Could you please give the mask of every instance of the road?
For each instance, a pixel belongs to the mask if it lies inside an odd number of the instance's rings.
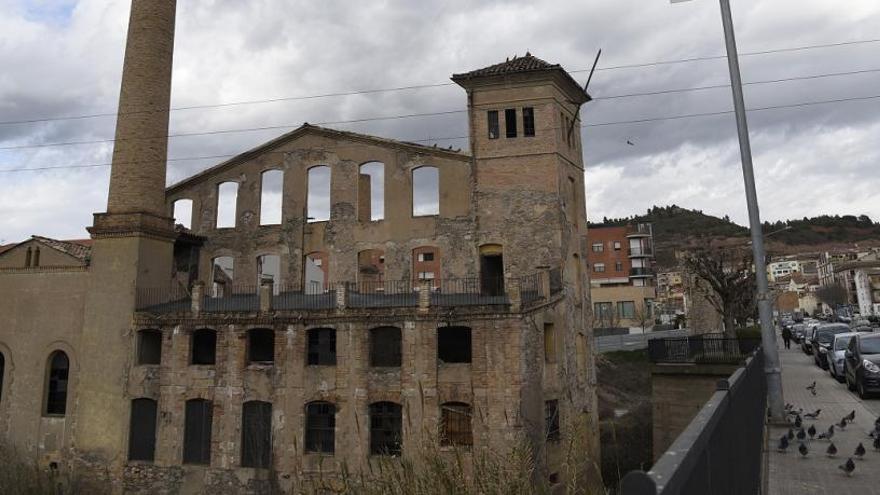
[[[791,350],[780,349],[785,401],[807,411],[822,408],[818,421],[805,421],[805,428],[814,423],[818,431],[825,431],[832,422],[836,422],[851,411],[856,410],[855,422],[843,431],[836,430],[833,440],[840,453],[836,458],[828,458],[824,453],[830,443],[821,439],[806,442],[810,452],[805,459],[797,452],[798,443],[796,438],[787,453],[778,453],[776,447],[781,436],[787,432],[787,428],[775,426],[769,427],[768,494],[773,495],[806,495],[832,493],[865,495],[870,494],[880,495],[880,453],[872,449],[872,441],[867,435],[880,411],[880,399],[862,400],[815,365],[812,356],[805,355],[794,343]],[[849,458],[860,441],[868,451],[864,460],[856,461],[856,470],[850,478],[837,468]],[[814,381],[817,385],[815,397],[804,388]]]
[[[644,349],[648,347],[648,340],[659,338],[678,337],[686,337],[689,331],[685,329],[680,329],[676,330],[672,330],[652,332],[647,332],[644,334],[631,334],[595,337],[596,350],[601,353],[625,350],[633,350]]]

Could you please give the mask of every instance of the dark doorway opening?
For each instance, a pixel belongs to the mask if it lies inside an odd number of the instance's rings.
[[[504,294],[504,274],[503,255],[499,252],[493,253],[482,253],[480,259],[480,278],[481,294],[489,296],[499,296]]]

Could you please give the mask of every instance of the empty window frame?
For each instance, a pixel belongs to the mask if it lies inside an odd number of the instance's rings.
[[[635,305],[634,301],[617,301],[618,315],[619,317],[629,319],[635,318]]]
[[[264,171],[261,175],[261,196],[260,219],[260,225],[276,225],[282,223],[283,183],[284,172],[280,170],[275,169]]]
[[[378,402],[369,405],[370,427],[370,454],[375,455],[386,455],[397,456],[401,455],[402,433],[402,407],[398,404],[390,402]]]
[[[257,256],[257,281],[258,285],[270,282],[273,286],[273,293],[277,294],[280,288],[281,276],[280,277],[281,265],[280,256],[271,254]]]
[[[505,116],[506,138],[517,138],[517,124],[516,109],[505,109]]]
[[[234,277],[234,258],[230,256],[213,257],[212,264],[212,297],[221,297],[225,295],[227,290],[231,290]]]
[[[193,207],[193,201],[190,199],[178,199],[173,204],[173,217],[176,225],[181,225],[187,229],[192,229]]]
[[[248,330],[247,335],[247,349],[248,363],[269,364],[274,363],[275,334],[274,330],[261,328]]]
[[[304,264],[304,289],[306,294],[319,294],[323,293],[325,289],[329,287],[329,270],[328,261],[329,257],[326,252],[314,252],[309,254],[305,257]]]
[[[242,415],[241,442],[241,466],[255,468],[269,468],[271,464],[272,440],[272,403],[260,401],[248,401],[243,404]]]
[[[200,329],[193,332],[191,339],[191,344],[190,363],[193,365],[214,365],[216,361],[216,331],[209,329]]]
[[[336,353],[336,330],[331,328],[314,328],[307,331],[307,364],[314,366],[334,366],[337,364]]]
[[[534,112],[534,108],[530,107],[522,108],[523,126],[523,135],[527,137],[531,137],[535,136],[535,127]]]
[[[413,217],[424,216],[439,215],[440,211],[440,201],[439,170],[437,167],[425,166],[417,168],[412,171],[412,180],[413,184],[412,191],[412,213]]]
[[[132,461],[153,461],[155,455],[157,420],[157,401],[147,398],[139,398],[131,401],[128,459]]]
[[[505,291],[504,280],[504,269],[503,246],[495,244],[486,244],[479,247],[480,257],[480,283],[481,295],[495,297],[503,295]]]
[[[442,446],[473,446],[472,420],[472,410],[470,405],[458,402],[448,402],[441,405],[441,414],[440,441]]]
[[[402,354],[401,331],[398,327],[380,327],[371,329],[369,333],[370,343],[370,365],[374,367],[400,367],[402,362]]]
[[[68,356],[62,351],[56,351],[50,355],[48,363],[48,371],[44,411],[46,416],[64,416],[66,413],[66,405],[70,364]]]
[[[327,402],[318,401],[306,404],[305,448],[306,453],[335,454],[335,419],[336,409],[334,404]]]
[[[3,391],[4,380],[5,372],[5,357],[1,351],[0,353],[0,403],[2,403]]]
[[[561,439],[560,428],[560,424],[558,400],[545,401],[545,432],[546,440],[552,442],[557,442]]]
[[[499,117],[499,112],[496,110],[492,110],[487,112],[488,130],[488,135],[489,139],[495,139],[499,138],[500,134]]]
[[[159,365],[161,362],[162,340],[162,335],[161,331],[155,330],[141,330],[137,332],[137,361],[138,365]]]
[[[213,411],[212,402],[204,399],[194,399],[186,401],[185,409],[183,463],[209,465],[211,457],[211,446]]]
[[[441,265],[439,248],[432,246],[422,246],[414,249],[412,254],[413,260],[413,265],[412,272],[416,277],[418,281],[430,281],[433,289],[440,286],[440,281]]]
[[[438,361],[445,363],[470,363],[472,359],[472,333],[470,327],[450,326],[438,328],[437,339]]]
[[[548,363],[556,363],[556,331],[553,323],[548,322],[543,325],[544,346],[545,362]]]
[[[329,166],[322,165],[313,167],[308,170],[307,199],[307,221],[312,222],[329,221],[331,213],[331,170]]]
[[[225,182],[218,185],[217,190],[217,205],[216,228],[234,228],[236,225],[237,211],[237,195],[239,186],[237,182]]]
[[[358,253],[358,268],[357,279],[360,284],[359,290],[362,292],[374,292],[378,290],[383,290],[383,285],[385,270],[385,260],[384,251],[375,249],[371,249],[362,251]]]
[[[358,182],[358,219],[363,222],[384,220],[384,163],[380,162],[369,162],[361,165],[360,168]]]

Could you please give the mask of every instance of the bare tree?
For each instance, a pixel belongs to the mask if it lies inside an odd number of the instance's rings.
[[[695,288],[722,316],[725,334],[729,337],[735,337],[735,323],[745,324],[745,320],[754,316],[756,309],[756,283],[750,251],[741,246],[721,246],[708,244],[688,252],[681,258],[684,269],[698,278],[701,283],[695,284]]]
[[[848,302],[848,295],[845,288],[841,285],[836,283],[834,284],[821,287],[815,292],[818,299],[829,306],[835,312],[838,305],[845,304]]]
[[[653,326],[654,318],[652,309],[648,302],[643,302],[642,306],[637,304],[636,303],[633,320],[641,329],[643,334],[645,333],[647,328]]]

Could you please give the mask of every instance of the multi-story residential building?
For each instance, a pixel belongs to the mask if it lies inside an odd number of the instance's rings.
[[[767,264],[768,281],[772,283],[776,281],[778,278],[801,272],[801,262],[795,257],[786,257],[789,259],[778,259]]]
[[[366,474],[377,457],[412,456],[431,439],[460,448],[439,453],[466,464],[476,456],[528,444],[549,482],[565,482],[564,456],[577,427],[578,461],[598,466],[598,423],[586,269],[584,173],[578,110],[590,97],[564,69],[529,55],[452,77],[467,92],[470,152],[466,153],[307,125],[166,188],[166,153],[176,1],[133,0],[106,214],[95,214],[90,246],[34,238],[0,253],[0,429],[2,440],[55,469],[133,493],[264,493],[300,490],[299,481],[349,470]],[[649,280],[650,232],[638,227],[624,235],[628,280]]]
[[[653,231],[650,224],[644,223],[624,226],[591,226],[587,232],[588,262],[591,278],[591,295],[593,303],[594,317],[600,326],[627,327],[637,327],[651,326],[653,322],[653,302],[656,297],[655,273],[653,268],[654,260]]]

